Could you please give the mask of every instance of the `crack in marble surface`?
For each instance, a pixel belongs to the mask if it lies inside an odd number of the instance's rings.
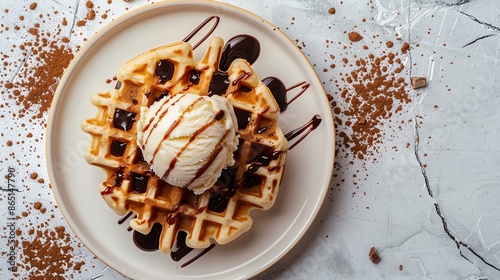
[[[486,35],[479,37],[472,41],[464,45],[462,48],[464,48],[474,44],[481,40],[494,36],[496,36],[496,34],[488,34],[490,35]]]
[[[477,0],[434,0],[435,4],[445,6],[451,7],[454,6],[459,6],[471,3]],[[420,0],[420,2],[425,2],[421,0]]]
[[[408,25],[407,38],[407,42],[410,44],[412,44],[411,39],[412,31],[411,33],[412,21],[411,11],[412,1],[410,1],[410,3],[408,6]],[[412,76],[412,69],[413,65],[411,51],[410,49],[408,52],[408,62],[409,68],[408,72],[410,77]]]
[[[429,181],[424,164],[423,164],[419,154],[419,146],[420,138],[419,140],[418,120],[416,116],[414,119],[414,125],[415,123],[414,130],[414,137],[415,141],[414,146],[414,153],[422,174],[427,190],[428,194],[431,198],[435,198],[434,197]]]
[[[457,11],[460,13],[468,17],[475,22],[484,26],[488,27],[488,28],[498,32],[500,31],[500,27],[495,26],[490,23],[488,23],[484,21],[480,20],[473,16],[469,14],[462,11]]]
[[[453,240],[456,245],[461,257],[473,264],[475,263],[464,255],[461,249],[463,246],[467,249],[482,262],[495,270],[500,271],[500,267],[498,267],[488,261],[482,256],[478,253],[466,243],[462,241],[449,230],[448,222],[442,213],[438,203],[434,201],[434,205],[436,213],[442,222],[443,228],[448,237]],[[421,171],[427,190],[429,196],[435,200],[424,164],[422,162],[419,155],[419,145],[420,141],[419,136],[419,128],[416,116],[414,122],[414,133],[415,141],[414,146],[415,146],[414,150],[415,156]]]
[[[459,248],[460,254],[461,256],[468,261],[473,264],[473,262],[462,253],[461,248],[461,247],[465,247],[466,248],[474,255],[484,263],[494,269],[500,272],[500,268],[487,261],[487,260],[478,253],[467,244],[460,240],[454,235],[451,232],[448,227],[448,223],[445,218],[442,214],[439,206],[436,202],[434,204],[436,211],[442,222],[445,233],[456,243],[457,247],[458,250]]]
[[[80,0],[77,0],[75,7],[74,12],[73,18],[70,30],[69,31],[68,37],[70,40],[73,33],[73,30],[76,24],[76,18],[77,16],[80,3]]]
[[[13,74],[10,80],[11,83],[13,83],[16,78],[19,74],[26,62],[29,57],[31,56],[32,52],[30,49],[26,56],[24,56],[22,60],[20,62]]]

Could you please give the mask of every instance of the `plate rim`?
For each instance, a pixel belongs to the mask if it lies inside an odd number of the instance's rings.
[[[56,173],[52,163],[52,147],[51,149],[52,138],[56,138],[53,131],[54,116],[63,95],[62,88],[70,79],[72,73],[79,63],[82,63],[87,54],[87,50],[91,49],[93,45],[97,44],[115,28],[131,20],[138,15],[152,10],[156,8],[167,10],[181,6],[202,6],[210,5],[216,7],[223,7],[234,12],[246,14],[250,19],[258,20],[263,24],[270,28],[291,45],[293,45],[296,51],[295,55],[300,55],[302,60],[308,68],[307,71],[314,74],[310,77],[315,80],[314,82],[320,85],[321,91],[314,93],[324,99],[326,105],[328,102],[327,95],[322,83],[312,65],[305,55],[285,33],[265,19],[249,11],[234,5],[222,2],[210,0],[166,0],[168,1],[156,2],[136,8],[119,16],[99,29],[79,50],[64,72],[55,93],[48,113],[45,142],[45,155],[49,181],[52,187],[51,189],[61,213],[65,221],[82,244],[95,256],[105,264],[125,276],[130,277],[129,270],[118,266],[89,242],[85,242],[74,220],[70,218],[55,179]],[[325,168],[325,174],[329,174],[329,179],[327,179],[318,200],[315,201],[313,211],[309,212],[309,217],[295,236],[292,237],[292,242],[289,243],[264,265],[241,277],[253,277],[266,270],[272,266],[286,255],[300,242],[315,220],[325,200],[329,185],[331,184],[333,173],[335,153],[335,126],[333,120],[333,113],[330,109],[330,113],[322,116],[322,121],[327,122],[327,127],[331,128],[332,149],[333,153],[328,167]],[[328,128],[326,132],[328,135]]]

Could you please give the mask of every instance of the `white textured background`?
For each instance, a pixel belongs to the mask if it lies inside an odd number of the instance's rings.
[[[335,176],[321,212],[301,242],[283,259],[256,278],[261,279],[500,279],[500,151],[498,144],[500,137],[500,64],[500,12],[498,0],[348,0],[342,1],[280,0],[270,1],[224,0],[265,18],[277,26],[301,47],[324,84],[325,90],[341,106],[346,104],[339,94],[339,88],[349,87],[348,83],[336,80],[349,71],[349,65],[343,66],[342,58],[366,57],[370,53],[378,56],[387,51],[385,41],[393,41],[397,52],[404,41],[410,43],[410,53],[398,55],[406,69],[400,75],[408,82],[410,76],[425,76],[429,79],[427,88],[407,91],[413,101],[380,126],[384,135],[371,156],[377,161],[364,161],[340,154],[336,159]],[[17,187],[24,191],[17,193],[17,215],[29,213],[16,223],[23,231],[16,239],[30,239],[28,228],[35,226],[49,229],[66,224],[56,206],[48,181],[44,155],[44,119],[31,120],[32,111],[22,118],[13,117],[21,105],[9,96],[6,83],[20,78],[18,74],[22,68],[36,65],[35,54],[24,56],[18,46],[33,39],[26,30],[37,22],[42,24],[38,29],[54,33],[64,17],[70,23],[60,31],[69,39],[68,47],[75,50],[108,22],[122,14],[153,1],[93,1],[97,17],[82,27],[73,24],[86,17],[85,1],[0,1],[1,28],[0,49],[3,66],[1,75],[2,87],[0,114],[0,174],[7,174],[9,166],[16,167]],[[78,279],[119,279],[124,278],[95,258],[67,228],[74,262],[85,261],[79,271],[69,270],[64,277]],[[7,267],[4,253],[0,257],[0,279],[14,278]],[[373,245],[381,253],[382,261],[375,266],[368,258],[368,251]],[[7,220],[0,222],[5,226],[0,234],[2,253],[7,251]],[[351,44],[346,33],[357,30],[364,38],[360,44]],[[1,192],[0,213],[7,213],[8,207],[6,192]],[[41,202],[48,212],[44,214],[33,208],[33,202]],[[19,279],[28,279],[31,272],[19,270]],[[35,171],[44,183],[29,178]],[[28,9],[32,2],[39,2],[35,10]],[[349,127],[337,126],[337,131],[347,131]],[[329,7],[335,7],[336,14],[328,14]],[[42,22],[38,14],[49,13]],[[369,47],[369,51],[362,50],[363,44]]]

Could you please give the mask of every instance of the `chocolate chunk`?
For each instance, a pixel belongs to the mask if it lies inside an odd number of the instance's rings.
[[[376,247],[371,247],[369,253],[369,259],[375,264],[379,263],[381,259],[381,258],[376,249],[374,248]]]
[[[424,77],[411,77],[411,85],[413,89],[416,89],[421,88],[426,86],[426,78]]]
[[[148,177],[136,173],[132,173],[132,185],[133,189],[139,193],[145,193],[147,189]]]
[[[121,156],[124,154],[127,144],[126,142],[122,142],[117,140],[113,140],[111,145],[110,150],[111,154],[115,156]]]
[[[174,64],[168,60],[164,59],[166,60],[162,60],[158,61],[157,66],[155,70],[155,74],[160,78],[159,81],[160,84],[164,84],[172,78],[174,74],[175,70]]]
[[[119,109],[116,109],[114,115],[113,123],[113,127],[126,131],[130,130],[132,126],[135,121],[135,113]]]
[[[200,81],[201,71],[197,70],[193,70],[189,72],[189,78],[190,82],[197,85]]]
[[[238,129],[242,130],[246,129],[251,118],[251,112],[246,111],[235,108],[235,113],[238,123]]]

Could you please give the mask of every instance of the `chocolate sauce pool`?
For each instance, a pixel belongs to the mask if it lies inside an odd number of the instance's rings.
[[[221,56],[219,69],[222,71],[227,71],[232,62],[237,58],[241,58],[246,59],[248,63],[252,65],[258,58],[260,54],[260,44],[258,40],[250,35],[242,34],[231,38],[226,43]]]
[[[241,58],[246,59],[249,64],[253,64],[258,58],[260,54],[260,44],[258,40],[250,35],[242,34],[231,38],[225,44],[221,57],[219,65],[219,69],[213,76],[209,88],[209,96],[216,95],[223,95],[226,91],[229,85],[229,81],[227,71],[232,62],[236,59]]]
[[[219,187],[219,191],[211,193],[208,205],[208,210],[214,212],[224,212],[230,199],[236,192],[238,188],[249,188],[261,184],[262,178],[254,173],[259,167],[269,166],[270,162],[278,158],[282,151],[275,151],[263,145],[258,144],[251,146],[256,155],[250,160],[250,164],[240,181],[236,182],[237,168],[229,167],[223,170],[216,183]],[[251,65],[257,60],[260,54],[260,42],[251,35],[242,34],[233,37],[227,41],[222,52],[218,71],[213,75],[209,88],[209,95],[223,95],[229,86],[229,81],[227,71],[232,62],[236,59],[241,58],[246,59]],[[309,88],[310,84],[306,82],[302,82],[287,88],[279,78],[273,77],[267,77],[261,81],[270,89],[282,112],[286,110],[289,104],[293,102]],[[159,241],[163,226],[155,222],[149,234],[144,234],[133,231],[133,241],[138,248],[145,251],[155,251],[159,249]],[[288,142],[300,136],[296,142],[289,147],[289,151],[303,140],[308,135],[319,126],[322,118],[318,115],[314,115],[311,120],[302,126],[289,132],[285,136]],[[119,168],[116,173],[114,188],[119,187],[124,178],[131,180],[133,189],[138,192],[146,192],[148,177],[135,173],[123,174],[123,169]],[[179,231],[177,237],[175,246],[170,255],[173,261],[180,261],[194,249],[187,246],[185,242],[187,235],[184,231]],[[114,115],[113,123],[114,127],[127,131],[131,128],[135,120],[135,114],[127,111],[117,109]],[[171,79],[175,71],[175,67],[169,60],[160,60],[157,64],[155,71],[159,84],[164,84]],[[210,16],[182,40],[188,42],[204,27],[210,22],[214,22],[212,28],[193,46],[194,50],[211,35],[218,25],[220,18],[216,16]],[[242,110],[235,110],[239,128],[243,129],[247,126],[250,119],[250,113]],[[127,143],[115,139],[111,146],[111,153],[116,156],[123,156]],[[188,73],[190,82],[197,85],[200,81],[201,70],[193,70]],[[212,244],[208,247],[180,266],[185,267],[212,249],[216,244]],[[289,101],[287,99],[287,93],[296,88],[301,88],[300,92]],[[121,224],[131,218],[133,213],[129,212],[117,222]],[[256,133],[264,133],[269,128],[261,126]],[[112,191],[109,187],[100,194],[105,194]],[[116,88],[121,88],[121,84],[118,80]]]
[[[272,93],[280,108],[281,112],[283,112],[287,109],[288,105],[287,100],[287,89],[283,82],[279,79],[275,77],[267,77],[262,80],[262,81],[269,89]]]
[[[136,246],[140,248],[141,250],[146,251],[150,251],[150,252],[158,250],[159,246],[159,241],[161,234],[162,230],[162,226],[160,225],[161,224],[155,223],[152,228],[150,232],[146,235],[143,234],[137,231],[133,231],[133,240]]]

